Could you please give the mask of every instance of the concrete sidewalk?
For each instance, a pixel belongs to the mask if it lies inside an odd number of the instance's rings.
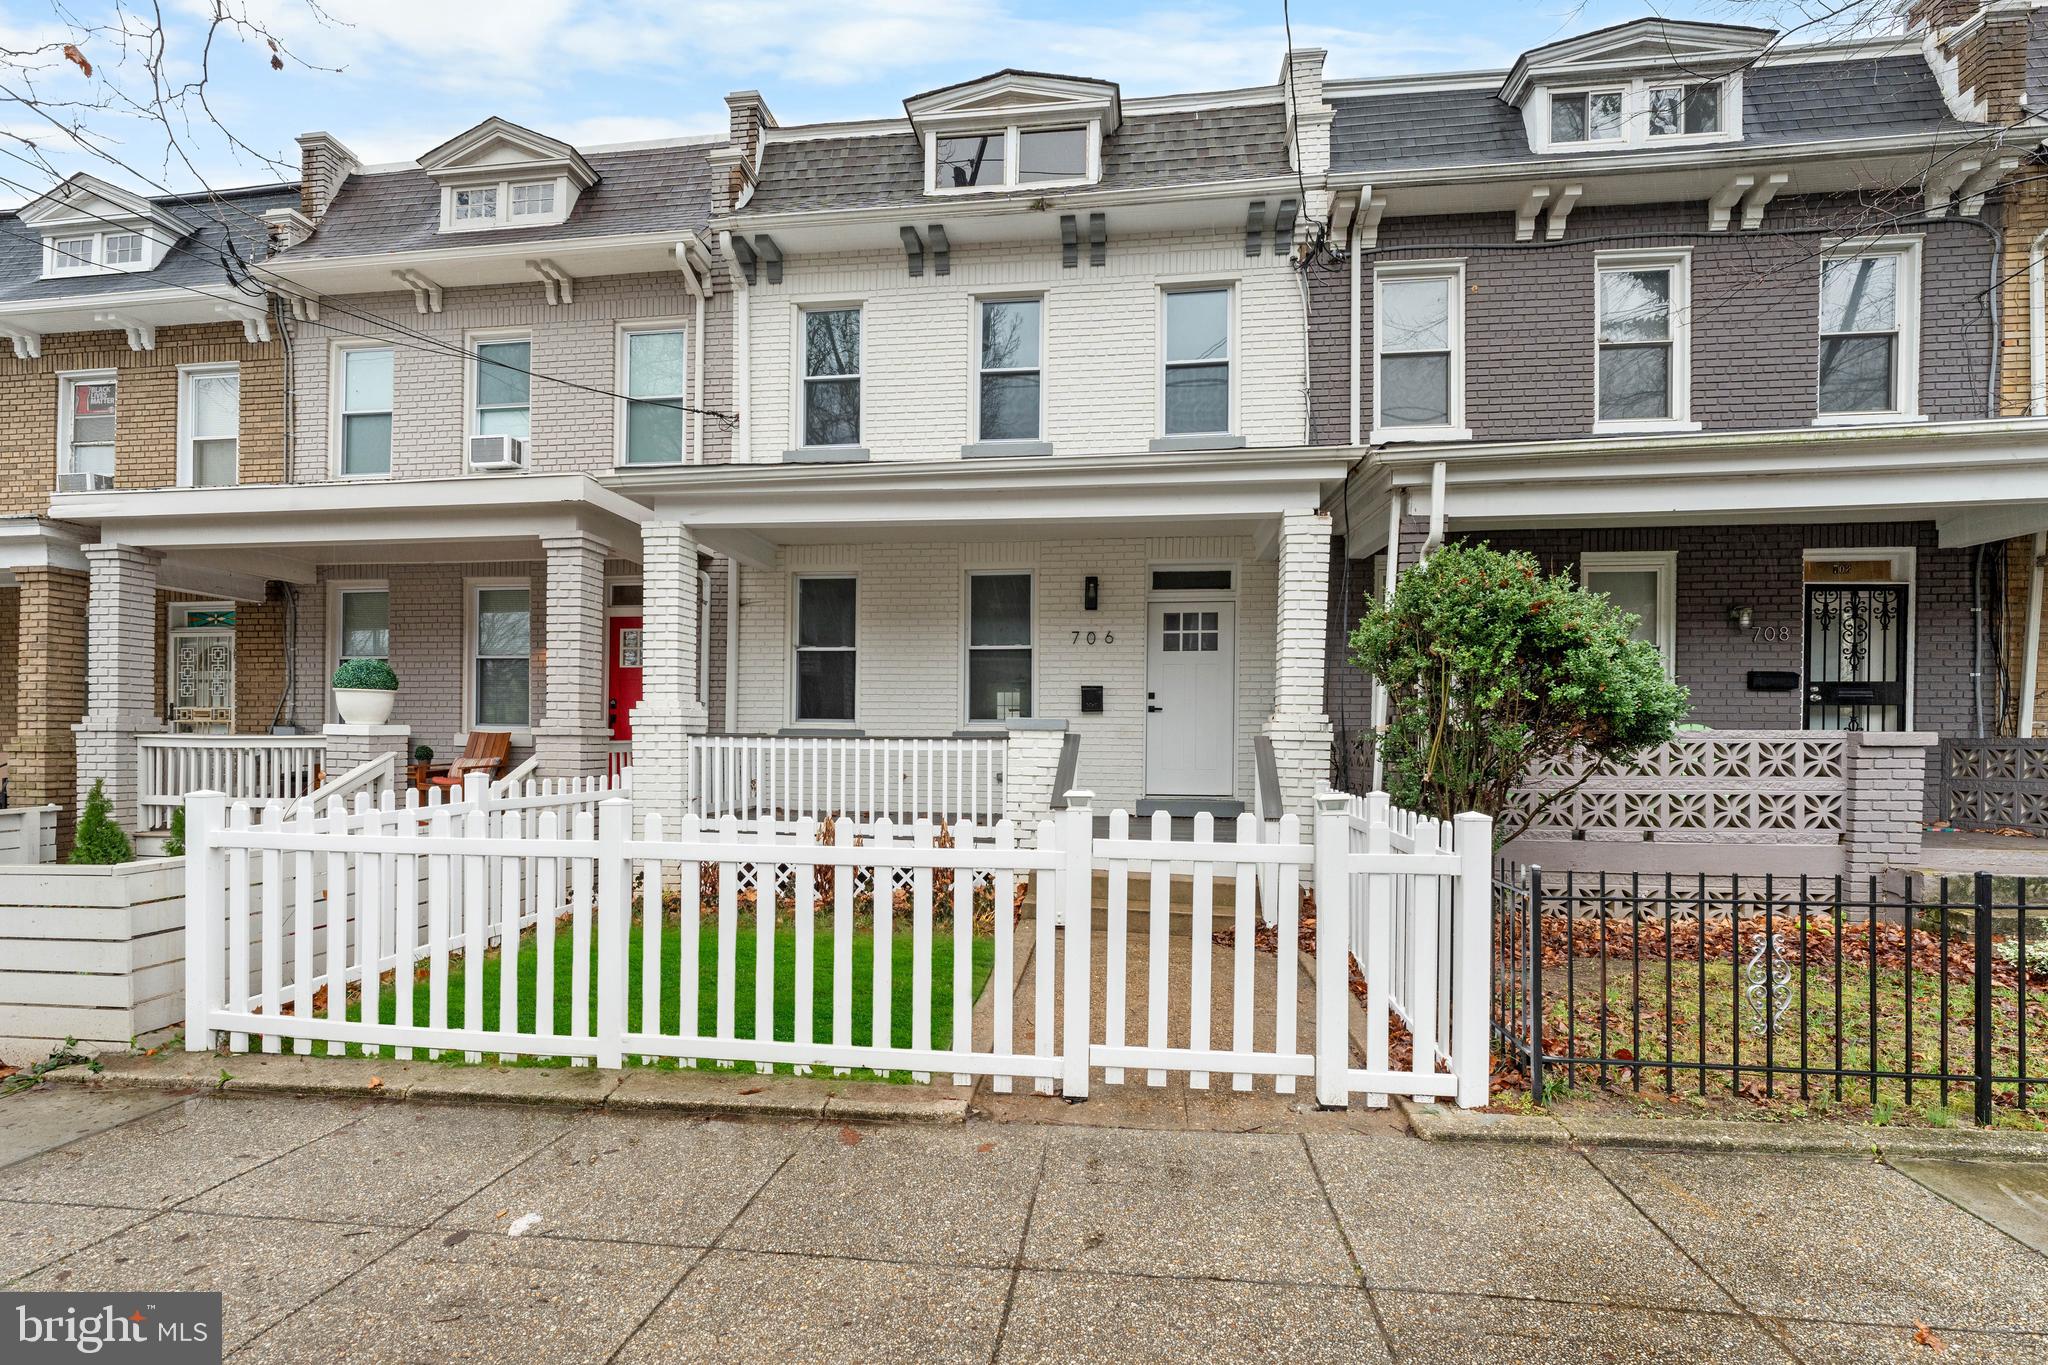
[[[229,1346],[235,1360],[1101,1359],[1446,1360],[1922,1360],[1935,1354],[1912,1340],[1923,1322],[1959,1361],[2048,1358],[2048,1204],[2040,1166],[1896,1169],[1863,1158],[1693,1154],[1452,1143],[1355,1132],[1237,1134],[987,1123],[915,1128],[277,1097],[189,1097],[64,1087],[0,1099],[0,1223],[0,1282],[11,1288],[223,1290]]]

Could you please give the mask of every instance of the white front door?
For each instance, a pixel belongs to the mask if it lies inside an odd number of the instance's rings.
[[[1233,790],[1235,648],[1234,643],[1234,603],[1227,601],[1175,601],[1154,602],[1150,605],[1147,660],[1148,689],[1146,791],[1149,796],[1230,796]]]

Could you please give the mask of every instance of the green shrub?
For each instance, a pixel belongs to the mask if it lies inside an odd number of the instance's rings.
[[[395,691],[399,685],[395,672],[384,659],[346,659],[335,670],[331,680],[332,687],[344,689],[362,689]]]
[[[164,855],[172,857],[182,857],[185,853],[185,809],[181,806],[174,809],[171,819],[169,832],[164,843]]]
[[[415,761],[421,763],[431,763],[434,753],[431,747],[423,744],[415,747],[412,756]]]
[[[1442,818],[1471,809],[1494,816],[1496,842],[1504,842],[1579,783],[1571,783],[1536,807],[1513,810],[1512,797],[1533,768],[1573,758],[1593,759],[1587,775],[1604,765],[1625,764],[1645,749],[1669,740],[1687,710],[1688,693],[1669,680],[1655,645],[1632,638],[1638,619],[1566,575],[1545,576],[1533,556],[1453,543],[1399,576],[1392,603],[1374,603],[1351,636],[1352,662],[1380,679],[1389,692],[1389,716],[1381,742],[1386,788],[1396,803]]]
[[[100,781],[94,781],[76,829],[73,848],[68,861],[76,865],[114,865],[132,861],[135,856],[128,835],[112,819],[109,801]]]

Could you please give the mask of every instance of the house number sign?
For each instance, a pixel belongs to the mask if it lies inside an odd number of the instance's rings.
[[[1114,631],[1072,630],[1072,643],[1092,646],[1098,644],[1113,645],[1115,641]]]

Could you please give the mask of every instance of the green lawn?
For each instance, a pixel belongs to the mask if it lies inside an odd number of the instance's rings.
[[[734,955],[735,1035],[755,1037],[756,916],[740,913]],[[954,950],[952,925],[942,922],[933,926],[930,974],[934,1046],[950,1042]],[[910,1047],[914,941],[909,931],[899,928],[892,940],[890,1034],[894,1045]],[[774,1038],[794,1040],[796,930],[782,920],[775,927]],[[852,1041],[867,1044],[872,1028],[874,942],[867,923],[861,923],[852,938]],[[814,940],[813,1039],[830,1041],[833,1015],[834,947],[830,916],[821,914]],[[707,915],[698,924],[698,1033],[715,1032],[719,950],[716,917]],[[660,1032],[676,1034],[681,1014],[680,935],[676,918],[664,916],[661,954]],[[568,1034],[572,1018],[571,979],[573,944],[567,920],[558,923],[555,944],[553,1024],[557,1033]],[[538,955],[532,928],[521,937],[517,955],[519,1033],[535,1030]],[[503,955],[494,948],[482,959],[482,1019],[486,1030],[499,1029]],[[635,916],[629,938],[628,1031],[641,1028],[642,921]],[[467,962],[458,954],[449,963],[447,1020],[460,1028],[468,984]],[[973,938],[971,980],[977,998],[993,964],[994,943],[984,935]],[[430,990],[424,961],[413,984],[412,1023],[428,1026]],[[394,983],[388,975],[379,988],[379,1021],[396,1022]],[[350,1044],[347,1055],[392,1057],[395,1050]],[[520,1056],[519,1064],[567,1066],[567,1059]],[[346,1017],[360,1020],[361,1000],[351,991]],[[753,1069],[751,1062],[732,1069],[700,1060],[699,1070]],[[664,1058],[653,1065],[671,1070],[680,1064]],[[596,999],[592,992],[590,1025],[594,1032]],[[591,970],[595,982],[595,938],[592,934]],[[444,1054],[443,1060],[461,1062],[464,1053]],[[887,1079],[909,1079],[908,1073],[892,1073]]]

